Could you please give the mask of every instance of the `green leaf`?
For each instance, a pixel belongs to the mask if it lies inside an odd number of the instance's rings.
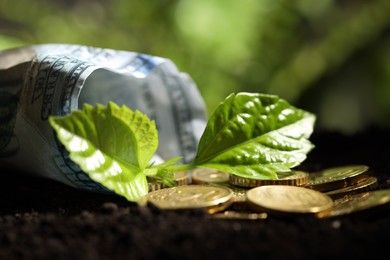
[[[228,96],[217,108],[210,118],[200,141],[196,157],[192,163],[183,165],[174,165],[181,157],[173,158],[158,165],[149,162],[158,147],[158,134],[154,122],[145,115],[138,111],[133,111],[124,106],[120,107],[111,102],[107,106],[99,105],[95,107],[86,104],[82,110],[74,111],[65,117],[50,117],[49,121],[55,130],[59,139],[69,151],[71,159],[94,180],[132,201],[137,201],[148,192],[147,179],[152,177],[160,180],[169,186],[174,185],[174,172],[202,167],[212,168],[244,177],[260,179],[277,179],[277,173],[290,171],[292,167],[299,165],[314,146],[308,139],[312,133],[315,120],[315,115],[292,106],[285,101],[273,95],[249,93],[239,93]]]
[[[243,177],[259,179],[277,179],[277,172],[285,172],[298,165],[306,159],[307,154],[315,147],[308,139],[312,133],[315,120],[315,116],[308,112],[291,106],[288,102],[273,95],[243,92],[236,94],[231,94],[220,104],[210,118],[200,141],[194,164],[198,167],[205,167],[227,172]]]
[[[133,111],[125,106],[120,107],[111,102],[107,106],[99,105],[95,107],[85,104],[82,110],[73,111],[71,114],[63,117],[50,117],[49,122],[56,131],[58,138],[70,153],[70,158],[79,165],[82,170],[86,173],[94,180],[102,184],[109,189],[125,197],[130,201],[136,201],[142,196],[148,193],[148,188],[146,175],[157,174],[157,170],[146,169],[150,159],[157,149],[158,143],[158,135],[154,121],[152,121],[145,115],[138,111]]]

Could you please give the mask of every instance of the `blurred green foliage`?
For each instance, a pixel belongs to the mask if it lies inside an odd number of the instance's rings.
[[[0,50],[25,45],[44,43],[71,43],[138,52],[169,58],[183,71],[188,72],[197,84],[210,112],[231,92],[246,91],[276,94],[295,105],[317,114],[317,128],[351,134],[374,125],[390,127],[390,0],[323,0],[319,1],[307,0],[219,0],[164,0],[154,1],[116,0],[109,1],[97,0],[33,0],[0,0]]]

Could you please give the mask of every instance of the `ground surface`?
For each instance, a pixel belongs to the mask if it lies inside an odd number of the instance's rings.
[[[152,207],[140,207],[119,197],[79,191],[55,182],[23,176],[22,173],[9,170],[0,170],[2,176],[0,184],[0,259],[154,259],[158,258],[175,259],[198,259],[214,257],[229,259],[346,259],[387,256],[390,237],[390,210],[373,211],[368,215],[360,216],[350,215],[333,219],[316,219],[312,217],[299,216],[286,218],[271,218],[263,220],[222,220],[210,219],[205,212],[194,210],[180,212],[162,211]],[[315,170],[335,166],[351,164],[367,164],[370,168],[371,174],[378,177],[382,189],[388,186],[386,181],[390,176],[390,167],[388,147],[390,140],[389,131],[371,130],[348,137],[335,133],[317,133],[310,138],[316,146],[307,159],[299,168],[307,170]]]

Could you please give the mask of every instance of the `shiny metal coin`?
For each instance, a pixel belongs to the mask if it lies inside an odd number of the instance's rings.
[[[228,207],[232,203],[233,191],[230,189],[225,187],[213,185],[183,185],[185,186],[180,186],[162,189],[151,192],[142,197],[139,202],[140,205],[145,205],[150,202],[160,209],[170,210],[191,209],[204,209],[211,214],[218,212]]]
[[[175,179],[176,185],[180,186],[187,185],[190,183],[190,176],[188,172],[186,171],[175,172]]]
[[[245,178],[231,174],[230,173],[229,182],[234,185],[244,187],[251,187],[251,188],[260,186],[269,185],[282,185],[303,186],[309,182],[309,175],[307,172],[299,171],[291,171],[289,172],[285,172],[277,173],[279,179],[273,179],[261,180],[257,179]]]
[[[250,189],[247,193],[247,199],[249,203],[262,212],[270,213],[284,213],[315,214],[323,213],[331,209],[334,201],[327,195],[317,191],[302,187],[282,185],[269,185],[265,186],[262,186]]]
[[[150,192],[158,190],[165,188],[166,188],[163,182],[159,181],[152,180],[148,180],[148,192]]]
[[[338,199],[334,201],[334,205],[331,209],[327,214],[320,215],[321,218],[337,217],[345,215],[354,214],[362,214],[370,212],[381,209],[384,207],[390,207],[390,189],[381,189],[383,190],[378,190],[360,193]]]
[[[198,169],[194,169],[192,172],[192,183],[194,184],[215,183],[225,183],[229,181],[229,173],[223,172],[213,169],[204,168],[200,168]]]
[[[318,191],[328,191],[342,188],[348,186],[357,182],[357,180],[365,176],[369,169],[369,167],[365,165],[348,165],[344,166],[328,168],[317,172],[310,173],[310,177],[309,182],[304,186]]]
[[[362,192],[371,191],[377,189],[379,185],[378,181],[379,180],[375,177],[369,176],[371,177],[363,178],[356,183],[352,185],[342,188],[325,192],[324,193],[328,195],[333,199],[337,199],[347,195],[351,195],[356,194]]]

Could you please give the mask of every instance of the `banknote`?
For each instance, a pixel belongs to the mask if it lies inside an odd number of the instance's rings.
[[[171,59],[128,51],[69,44],[39,44],[0,51],[0,165],[7,165],[35,175],[53,179],[77,188],[96,191],[107,191],[104,187],[93,181],[72,161],[64,148],[57,140],[48,120],[50,115],[65,115],[82,107],[84,103],[95,104],[107,104],[110,100],[120,105],[125,105],[134,110],[138,109],[155,121],[159,136],[159,148],[152,160],[158,163],[177,156],[182,156],[182,163],[191,162],[195,156],[198,142],[207,122],[205,104],[196,84],[188,74],[180,71]]]

